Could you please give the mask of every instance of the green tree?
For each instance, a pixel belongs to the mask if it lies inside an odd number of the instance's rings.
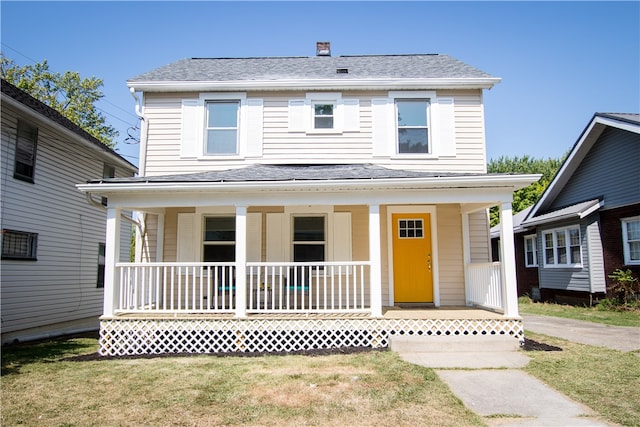
[[[83,129],[109,147],[115,146],[114,138],[118,136],[118,131],[108,123],[104,115],[96,108],[95,103],[104,96],[100,89],[103,85],[103,81],[97,77],[83,78],[76,72],[67,71],[63,74],[51,71],[46,60],[32,65],[19,66],[12,60],[0,54],[0,76],[5,80],[56,110]]]
[[[538,159],[525,155],[521,157],[516,156],[512,158],[502,156],[496,160],[491,159],[487,166],[488,173],[510,173],[533,174],[542,174],[542,177],[537,181],[524,188],[514,192],[512,205],[514,214],[523,210],[535,203],[547,187],[566,158],[566,154],[558,159],[549,158],[547,159]],[[491,227],[499,223],[499,209],[495,207],[490,210]]]

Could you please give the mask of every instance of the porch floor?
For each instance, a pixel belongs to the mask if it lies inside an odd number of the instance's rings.
[[[470,320],[491,319],[504,319],[503,315],[497,312],[485,309],[465,306],[427,307],[403,308],[404,307],[383,307],[383,319],[466,319]],[[341,319],[368,319],[372,317],[367,313],[261,313],[248,313],[246,319]],[[234,313],[200,313],[176,312],[174,313],[121,313],[108,318],[133,319],[236,319]]]

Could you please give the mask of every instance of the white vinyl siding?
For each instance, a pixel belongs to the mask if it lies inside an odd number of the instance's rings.
[[[13,166],[0,168],[2,201],[2,228],[38,233],[37,261],[23,261],[3,260],[0,281],[2,285],[2,333],[17,336],[30,328],[38,328],[39,333],[53,333],[68,325],[88,324],[97,328],[98,318],[102,313],[103,290],[96,287],[99,242],[105,242],[106,212],[88,204],[85,195],[77,190],[76,185],[102,176],[103,164],[113,162],[116,166],[116,177],[132,176],[110,156],[99,154],[49,123],[31,119],[28,114],[2,102],[2,135],[1,158],[13,160],[18,118],[32,123],[38,130],[37,162],[34,183],[13,179]],[[120,261],[129,261],[131,224],[122,220]]]
[[[454,127],[445,132],[435,124],[439,122],[432,107],[433,133],[442,131],[455,141],[455,145],[438,146],[441,155],[430,158],[406,156],[399,158],[393,154],[395,133],[393,122],[393,103],[386,92],[343,92],[338,107],[343,107],[343,130],[341,134],[306,134],[311,116],[304,113],[306,93],[297,92],[257,92],[246,94],[247,113],[250,117],[245,120],[248,127],[244,148],[241,137],[240,156],[202,156],[200,144],[190,148],[182,144],[183,132],[183,103],[189,109],[199,102],[199,94],[163,94],[145,93],[144,111],[148,124],[145,170],[147,175],[183,174],[197,171],[226,169],[260,163],[278,164],[299,163],[335,163],[337,158],[346,163],[372,163],[391,168],[438,172],[486,173],[486,156],[482,99],[480,90],[443,90],[436,93],[436,100],[453,100],[453,104],[444,102],[439,106],[453,114]],[[290,110],[297,105],[300,109],[300,120],[290,119]],[[434,147],[447,138],[432,136]],[[198,139],[197,132],[203,133],[202,126],[194,131],[192,137]],[[205,123],[203,117],[193,119],[193,123]]]

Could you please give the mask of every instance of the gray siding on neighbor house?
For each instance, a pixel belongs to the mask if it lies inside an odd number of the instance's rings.
[[[602,249],[599,237],[598,214],[593,214],[579,223],[580,229],[582,264],[582,268],[568,268],[546,267],[544,263],[544,256],[543,233],[549,230],[577,225],[576,222],[565,222],[546,225],[538,229],[537,238],[539,265],[539,276],[540,288],[547,289],[589,292],[604,292],[604,276],[602,264]]]
[[[640,147],[640,135],[620,129],[606,128],[599,139],[594,145],[561,191],[546,211],[551,211],[580,202],[604,196],[604,209],[619,207],[640,201]]]

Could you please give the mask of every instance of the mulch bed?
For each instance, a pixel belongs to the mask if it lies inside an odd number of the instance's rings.
[[[69,357],[60,359],[62,361],[73,361],[77,362],[92,361],[140,359],[150,359],[170,357],[190,357],[206,355],[217,357],[261,357],[267,355],[294,355],[317,356],[340,354],[352,354],[376,351],[388,351],[388,349],[373,349],[369,347],[345,347],[347,348],[327,349],[318,349],[288,352],[272,352],[268,353],[260,352],[242,352],[208,353],[203,354],[195,353],[174,353],[152,354],[129,355],[117,356],[102,356],[97,353],[93,353]],[[562,348],[550,345],[525,338],[521,348],[525,351],[562,351]]]
[[[524,338],[524,344],[520,347],[525,351],[562,351],[562,348],[542,343],[530,339]]]

